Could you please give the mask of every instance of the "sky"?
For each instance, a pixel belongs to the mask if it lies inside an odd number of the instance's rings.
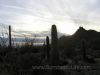
[[[36,32],[40,32],[50,31],[51,27],[52,23],[53,24],[57,25],[57,28],[59,32],[66,34],[72,34],[80,27],[78,26],[82,26],[87,29],[94,29],[98,31],[100,31],[100,0],[0,0],[0,24],[2,24],[11,25],[15,31],[19,31]]]

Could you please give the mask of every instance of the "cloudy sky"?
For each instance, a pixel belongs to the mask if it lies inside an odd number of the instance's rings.
[[[98,31],[100,31],[100,0],[0,0],[0,23],[6,24],[8,25],[12,25],[13,27],[16,31],[21,31],[19,30],[25,31],[40,32],[50,30],[52,24],[56,24],[59,32],[67,34],[72,34],[77,30],[79,26],[82,26],[86,28],[87,29],[94,29]]]

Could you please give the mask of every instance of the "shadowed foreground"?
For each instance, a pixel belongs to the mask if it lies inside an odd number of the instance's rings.
[[[43,44],[43,46],[34,46],[27,43],[27,44],[20,47],[12,47],[11,42],[11,33],[8,34],[10,34],[9,40],[10,38],[9,43],[10,44],[8,47],[4,46],[0,46],[0,75],[99,75],[100,73],[100,55],[97,53],[100,53],[100,50],[95,50],[97,47],[93,44],[88,41],[87,43],[87,39],[83,38],[83,34],[88,33],[81,27],[74,35],[66,37],[62,36],[59,40],[58,38],[56,25],[52,25],[51,32],[51,45],[49,41],[50,41],[48,36],[46,36],[46,43]],[[88,47],[87,45],[88,42]],[[92,47],[90,46],[93,45]],[[92,32],[94,32],[93,30]],[[81,35],[82,33],[82,37]]]

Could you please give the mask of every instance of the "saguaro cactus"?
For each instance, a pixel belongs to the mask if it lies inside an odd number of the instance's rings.
[[[43,53],[42,51],[43,55],[43,58],[47,57],[46,56],[46,46],[44,41],[43,48]]]
[[[58,39],[57,32],[56,25],[52,25],[51,32],[51,57],[50,55],[51,58],[50,63],[51,61],[51,65],[58,65],[59,61],[59,57],[58,48]]]
[[[49,41],[49,37],[47,35],[46,40],[46,45],[47,57],[48,62],[49,61],[50,55],[50,46]]]
[[[9,24],[9,45],[10,49],[12,45],[11,42],[11,26]]]

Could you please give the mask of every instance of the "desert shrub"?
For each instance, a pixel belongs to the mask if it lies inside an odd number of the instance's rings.
[[[17,59],[18,64],[20,68],[25,69],[32,69],[32,66],[35,66],[41,64],[41,59],[38,54],[32,53],[25,53],[27,54],[20,55]]]

